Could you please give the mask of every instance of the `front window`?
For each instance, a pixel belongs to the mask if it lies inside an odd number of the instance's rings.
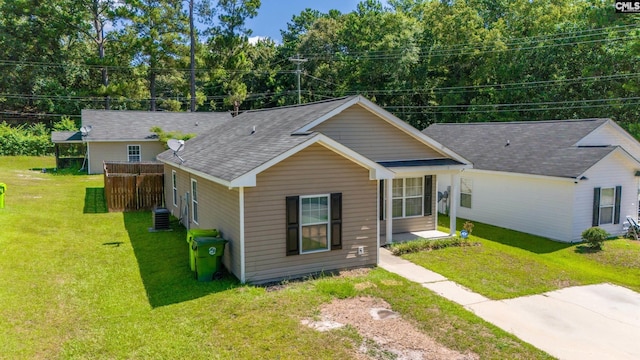
[[[317,196],[300,197],[300,206],[301,220],[300,224],[301,244],[301,253],[305,253],[329,250],[330,239],[329,226],[329,195],[321,195]]]
[[[141,161],[141,157],[140,146],[138,145],[128,145],[128,150],[127,148],[128,154],[128,162],[139,162]]]
[[[197,181],[194,179],[191,180],[192,200],[192,218],[193,222],[197,224],[198,222],[198,198],[197,185]]]
[[[473,184],[471,179],[465,178],[460,178],[460,207],[471,208],[472,200],[472,194]]]
[[[422,176],[417,178],[412,178],[394,179],[392,185],[392,208],[393,218],[411,217],[418,216],[422,216],[423,212],[423,203],[424,199],[423,192],[423,180]]]
[[[599,225],[608,224],[613,224],[614,213],[615,195],[615,188],[602,188],[600,195]]]

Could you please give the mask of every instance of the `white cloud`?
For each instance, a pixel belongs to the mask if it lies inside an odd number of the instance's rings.
[[[250,44],[254,45],[260,41],[264,41],[268,39],[268,37],[260,36],[253,36],[255,37],[250,37],[248,40]]]

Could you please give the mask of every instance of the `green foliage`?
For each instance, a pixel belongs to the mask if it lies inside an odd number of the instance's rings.
[[[480,245],[476,242],[472,242],[467,239],[463,239],[458,237],[453,237],[455,238],[430,240],[426,239],[421,239],[400,243],[395,243],[390,246],[389,250],[396,256],[423,251],[428,251],[448,248],[451,247],[466,247]]]
[[[43,124],[36,124],[28,126],[22,125],[15,127],[9,126],[5,121],[0,124],[0,150],[0,156],[12,156],[21,155],[38,156],[51,154],[53,151],[53,146],[46,128]]]
[[[67,116],[63,116],[60,120],[54,123],[53,128],[54,131],[75,131],[79,128],[78,127],[75,121],[69,117]]]
[[[587,244],[591,249],[596,250],[602,250],[604,242],[610,235],[603,229],[599,227],[592,227],[582,232],[581,237]]]
[[[189,140],[197,135],[191,133],[187,134],[184,134],[178,131],[174,131],[166,132],[161,128],[157,126],[155,126],[150,129],[151,132],[155,133],[162,144],[167,148],[166,144],[169,139],[184,140]]]
[[[195,58],[197,103],[200,111],[226,111],[238,106],[245,110],[298,103],[295,66],[289,59],[299,55],[308,61],[300,66],[302,101],[307,102],[355,94],[365,95],[395,115],[421,130],[433,122],[466,122],[611,117],[635,136],[640,137],[637,121],[640,111],[634,100],[640,87],[637,64],[640,53],[640,34],[636,16],[616,16],[609,1],[562,0],[465,1],[369,0],[360,2],[353,12],[305,10],[291,18],[282,31],[282,44],[269,40],[248,42],[252,33],[247,21],[260,13],[260,0],[197,1]],[[96,1],[53,0],[43,3],[31,1],[0,1],[0,59],[7,59],[0,82],[2,109],[13,112],[78,115],[83,108],[178,110],[187,108],[189,88],[189,36],[183,0],[124,1],[106,0]],[[111,22],[121,26],[104,27]]]

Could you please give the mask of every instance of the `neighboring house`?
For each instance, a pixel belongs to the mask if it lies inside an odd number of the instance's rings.
[[[638,203],[640,144],[630,135],[610,119],[586,119],[580,120],[450,124],[433,124],[422,132],[442,143],[473,162],[473,169],[465,170],[457,184],[459,200],[451,202],[451,207],[463,218],[538,235],[565,242],[581,242],[581,232],[592,226],[599,226],[615,236],[623,233],[623,224],[627,215],[637,219]],[[438,190],[443,193],[453,184],[441,181]]]
[[[470,167],[469,162],[364,98],[356,96],[309,104],[247,112],[219,124],[210,131],[186,142],[185,148],[176,155],[170,149],[157,156],[165,165],[165,198],[167,207],[190,228],[218,228],[229,242],[223,260],[227,268],[243,282],[258,283],[324,271],[375,265],[378,261],[378,249],[382,241],[390,242],[394,233],[435,230],[437,226],[436,189],[440,179],[457,179],[461,170]]]
[[[119,161],[130,162],[155,161],[156,155],[166,150],[160,142],[156,134],[149,131],[153,127],[159,127],[165,132],[177,131],[186,134],[199,134],[209,131],[218,123],[232,117],[229,113],[194,113],[100,110],[83,110],[81,114],[83,127],[91,130],[85,135],[80,132],[73,133],[65,132],[52,132],[52,140],[57,146],[80,141],[86,144],[86,166],[89,174],[103,173],[103,161]]]

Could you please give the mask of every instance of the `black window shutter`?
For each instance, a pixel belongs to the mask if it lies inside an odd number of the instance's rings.
[[[620,215],[621,199],[621,195],[622,187],[620,186],[616,186],[615,191],[615,198],[614,219],[614,224],[619,224],[620,222]]]
[[[290,196],[286,198],[286,254],[287,256],[299,254],[299,196]]]
[[[424,177],[424,216],[428,216],[432,215],[432,206],[433,208],[432,199],[432,195],[433,177],[430,175],[428,175]]]
[[[330,197],[331,205],[331,250],[335,250],[342,249],[342,193],[332,193]]]
[[[385,200],[384,193],[385,189],[384,182],[386,180],[380,180],[379,183],[379,218],[380,220],[384,220],[385,206]]]
[[[592,226],[598,226],[599,224],[599,217],[600,197],[600,189],[601,188],[598,187],[594,188],[593,211],[592,220]]]

